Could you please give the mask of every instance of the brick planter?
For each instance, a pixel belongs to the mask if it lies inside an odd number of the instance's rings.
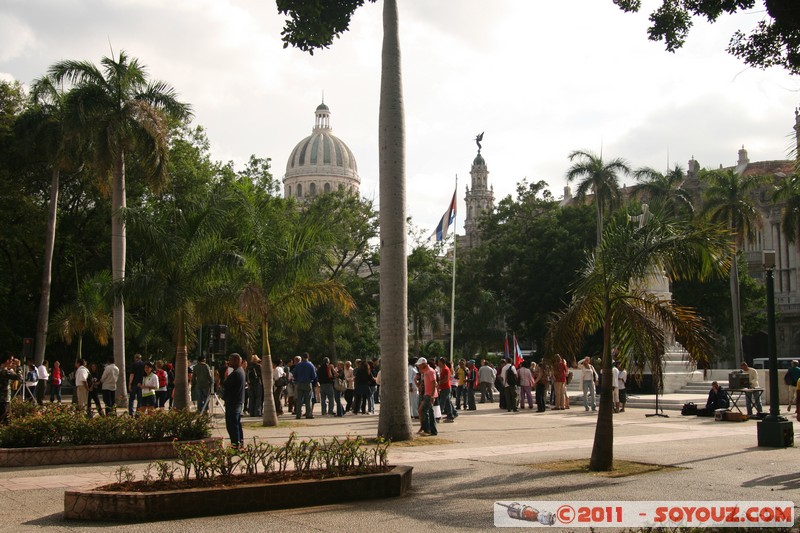
[[[212,515],[231,514],[333,504],[345,502],[401,496],[411,487],[412,466],[395,466],[389,472],[316,480],[301,480],[270,484],[256,484],[150,492],[67,491],[64,498],[64,518],[74,520],[130,522],[154,521]]]
[[[176,457],[173,441],[156,442],[58,447],[12,448],[0,448],[0,467],[11,467],[110,462],[117,462],[164,459]],[[181,441],[185,443],[205,443],[209,446],[218,447],[222,445],[222,437],[213,437],[195,441]]]

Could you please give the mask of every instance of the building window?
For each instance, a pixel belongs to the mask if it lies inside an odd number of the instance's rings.
[[[312,182],[309,187],[309,193],[312,197],[316,195],[316,184]]]
[[[331,192],[331,188],[330,183],[325,183],[324,188],[324,193],[329,193]]]
[[[287,197],[291,197],[292,195],[292,190],[291,186],[287,186]]]
[[[298,198],[302,198],[303,196],[303,189],[302,184],[298,184],[297,187],[296,192],[297,190],[297,196]]]

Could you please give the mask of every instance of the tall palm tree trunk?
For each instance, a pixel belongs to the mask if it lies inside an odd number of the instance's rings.
[[[603,217],[603,212],[601,202],[595,188],[595,200],[597,216],[597,222],[596,235],[597,239],[596,243],[598,247],[602,240],[603,226],[604,222]]]
[[[58,167],[54,165],[51,177],[51,190],[47,230],[44,253],[40,301],[38,313],[34,359],[37,365],[41,364],[44,359],[47,339],[52,271],[52,265],[57,218],[60,173]]]
[[[613,469],[613,413],[612,384],[613,376],[610,341],[611,331],[611,310],[607,303],[603,332],[603,359],[602,378],[598,416],[592,452],[589,467],[591,471],[607,471]]]
[[[733,344],[735,363],[737,369],[743,361],[742,338],[740,308],[739,280],[738,275],[738,253],[734,252],[732,260],[732,264],[730,274],[730,282],[733,328]]]
[[[271,351],[268,334],[268,321],[265,315],[262,319],[262,380],[264,392],[263,396],[262,419],[263,426],[277,426],[278,420],[273,394],[273,373]]]
[[[383,20],[384,34],[383,42],[379,121],[380,239],[381,266],[380,285],[380,335],[382,382],[382,397],[378,428],[378,435],[397,441],[410,440],[412,435],[407,386],[408,330],[407,289],[405,149],[405,133],[397,0],[384,0]]]
[[[175,328],[176,355],[175,360],[175,380],[173,404],[175,409],[187,409],[191,404],[190,388],[188,380],[188,359],[185,330],[183,315],[179,313],[179,315],[176,319]]]
[[[126,229],[123,212],[126,206],[126,199],[124,149],[120,147],[114,163],[112,195],[112,279],[115,283],[124,280],[126,264]],[[125,361],[125,315],[123,299],[121,295],[114,301],[113,314],[113,350],[115,362],[120,371],[117,386],[117,404],[124,404],[127,399],[126,366]]]

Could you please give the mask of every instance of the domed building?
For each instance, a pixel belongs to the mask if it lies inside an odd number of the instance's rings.
[[[284,178],[284,198],[293,197],[302,200],[336,190],[346,190],[358,195],[360,183],[355,157],[347,145],[332,133],[330,125],[330,108],[323,102],[315,110],[315,124],[311,135],[300,141],[292,151],[288,161]]]

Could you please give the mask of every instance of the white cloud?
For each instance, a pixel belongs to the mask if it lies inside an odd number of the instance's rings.
[[[475,155],[474,135],[485,130],[484,152],[497,198],[514,192],[517,181],[547,179],[555,196],[561,196],[569,151],[584,148],[629,159],[634,166],[664,167],[667,159],[684,164],[693,155],[704,165],[732,164],[739,146],[746,144],[752,161],[785,157],[799,83],[782,72],[749,70],[723,50],[735,28],[751,26],[762,14],[723,17],[715,26],[697,21],[683,50],[671,55],[646,38],[647,14],[624,14],[609,0],[573,0],[569,2],[534,2],[530,0],[404,0],[400,6],[407,133],[408,214],[421,226],[435,226],[450,197],[454,174],[459,174],[461,211],[470,164]],[[354,16],[350,30],[329,49],[310,55],[282,47],[280,34],[283,23],[273,3],[244,0],[27,0],[6,2],[0,12],[0,71],[26,82],[44,73],[49,64],[64,58],[98,61],[112,45],[142,59],[154,77],[168,81],[194,108],[197,122],[206,127],[216,159],[244,162],[251,153],[272,158],[275,176],[282,177],[290,151],[313,127],[313,112],[323,93],[331,109],[333,131],[349,145],[357,157],[364,195],[378,198],[377,125],[381,37],[381,3],[364,5]]]

